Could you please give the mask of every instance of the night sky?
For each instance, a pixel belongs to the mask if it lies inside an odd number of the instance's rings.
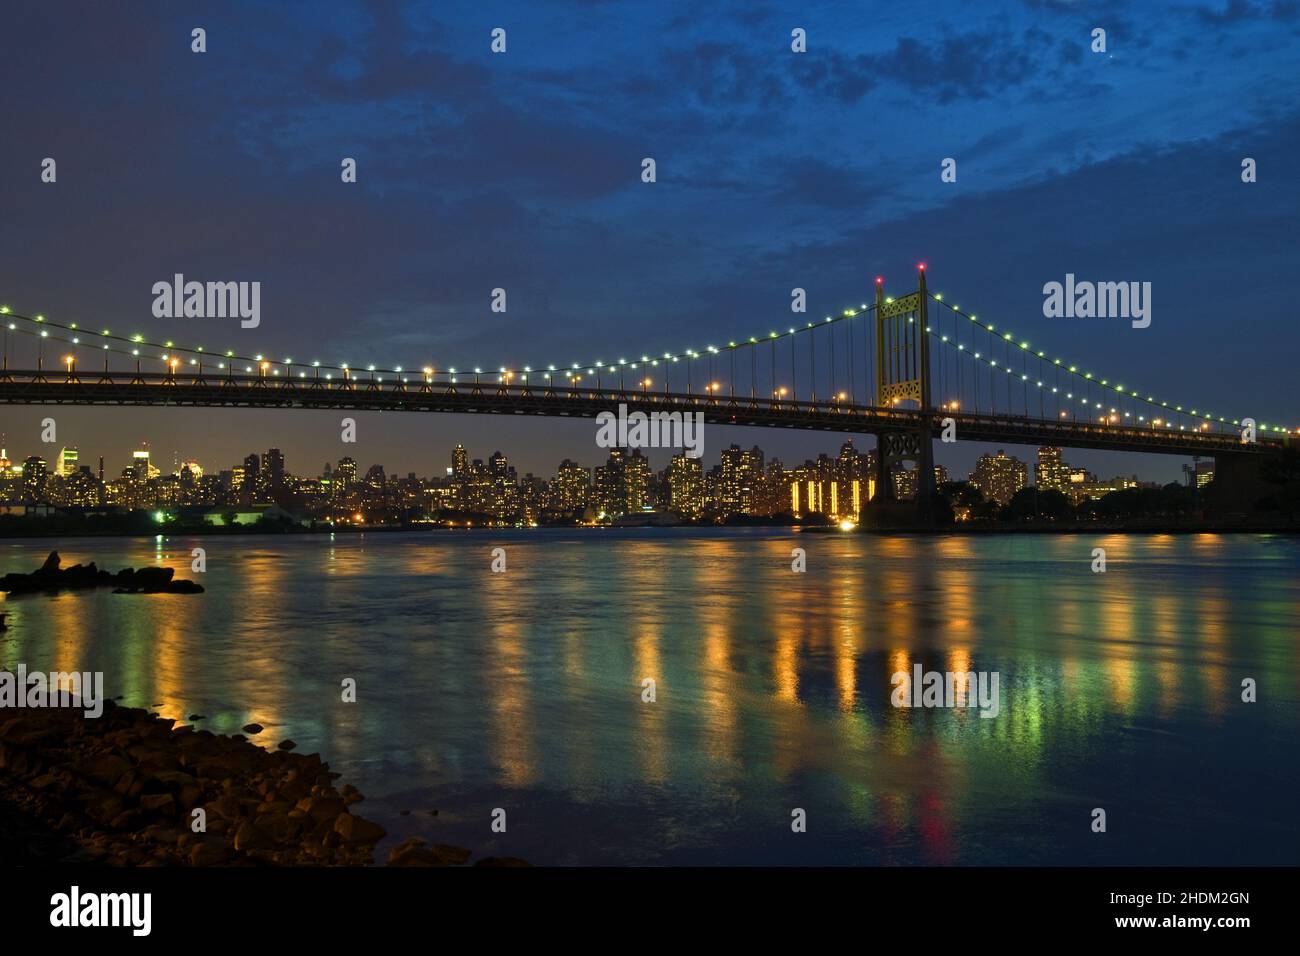
[[[1055,355],[1190,407],[1296,425],[1293,381],[1300,336],[1294,305],[1300,202],[1294,167],[1300,152],[1300,3],[1290,0],[1118,3],[1037,0],[915,3],[611,2],[319,3],[74,3],[6,1],[0,9],[0,301],[14,310],[218,348],[358,365],[523,367],[695,348],[791,325],[790,289],[807,288],[811,318],[868,300],[875,274],[904,292],[918,260],[928,263],[931,288]],[[58,408],[59,439],[115,475],[141,440],[165,469],[177,455],[220,469],[273,445],[284,449],[290,471],[313,474],[345,454],[401,472],[440,473],[458,440],[480,459],[501,448],[520,470],[550,475],[563,457],[598,463],[593,422],[361,414],[358,445],[340,444],[337,412]],[[243,330],[234,319],[154,319],[151,286],[179,272],[196,279],[261,281],[262,326]],[[1042,285],[1065,277],[1152,282],[1152,324],[1042,317]],[[727,443],[759,444],[790,464],[839,447],[839,435],[710,427],[705,462]],[[1067,460],[1103,473],[1178,480],[1182,459],[1067,451]],[[10,457],[58,452],[38,439],[43,407],[3,407],[0,419]],[[964,475],[984,447],[936,445],[937,459]],[[492,288],[508,289],[508,313],[489,311]],[[342,158],[358,160],[358,183],[340,182]],[[192,28],[207,29],[207,53],[190,52]],[[641,183],[641,159],[656,158],[658,182]],[[40,182],[42,158],[56,158],[57,183]],[[807,30],[808,53],[790,52],[793,28]],[[958,160],[957,183],[940,182],[944,157]],[[1241,182],[1242,158],[1257,160],[1258,183]],[[494,27],[507,30],[507,53],[489,51]],[[1107,53],[1090,51],[1094,26],[1107,30]]]

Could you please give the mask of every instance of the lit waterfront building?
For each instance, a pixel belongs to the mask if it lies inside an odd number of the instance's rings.
[[[78,449],[74,446],[62,448],[56,463],[55,474],[60,477],[74,475],[78,469]]]
[[[699,459],[690,457],[683,452],[672,456],[668,470],[668,505],[671,510],[685,518],[696,519],[701,517],[705,508],[703,468]]]
[[[1003,505],[1008,504],[1017,492],[1027,485],[1027,464],[1016,457],[1007,456],[1000,448],[996,455],[983,455],[978,459],[975,470],[970,477],[970,482],[981,491],[985,498]]]
[[[1038,447],[1035,469],[1035,483],[1039,490],[1054,490],[1068,494],[1071,478],[1071,469],[1063,462],[1061,448],[1052,446]]]
[[[570,514],[579,513],[587,506],[591,492],[591,474],[588,469],[566,458],[559,467],[555,477],[550,483],[548,491],[548,509],[554,512]]]
[[[47,462],[39,456],[30,456],[24,460],[22,468],[22,479],[23,495],[26,500],[32,503],[43,501],[48,474]]]
[[[131,471],[138,481],[145,482],[160,475],[160,471],[151,464],[150,453],[147,447],[133,451]]]
[[[913,469],[898,468],[893,474],[895,489],[895,496],[897,500],[909,500],[916,497],[918,490],[917,484],[918,472]],[[945,466],[935,465],[934,470],[936,488],[941,487],[949,481],[949,476]]]
[[[644,455],[640,448],[632,450],[626,459],[626,465],[624,513],[635,513],[645,509],[649,503],[649,490],[651,470],[648,459]]]
[[[747,451],[734,444],[722,452],[720,460],[721,470],[719,493],[719,509],[723,515],[756,513],[755,499],[760,487],[764,471],[764,454],[757,446]]]

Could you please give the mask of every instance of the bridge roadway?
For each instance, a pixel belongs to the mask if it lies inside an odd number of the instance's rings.
[[[1257,442],[1243,445],[1236,431],[1217,432],[956,412],[921,412],[915,409],[867,406],[828,401],[804,401],[619,389],[551,386],[543,383],[518,384],[430,381],[413,372],[404,383],[393,377],[379,382],[365,374],[327,380],[304,368],[306,378],[202,372],[155,373],[119,372],[78,373],[0,370],[0,404],[106,406],[246,407],[521,415],[590,418],[626,403],[628,412],[701,412],[706,423],[801,429],[862,434],[920,428],[928,417],[930,432],[938,437],[943,417],[955,418],[958,438],[998,444],[1049,445],[1182,455],[1267,455],[1281,450],[1284,439],[1264,436]]]

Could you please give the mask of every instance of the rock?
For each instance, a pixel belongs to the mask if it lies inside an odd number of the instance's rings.
[[[106,787],[112,788],[123,775],[131,769],[130,764],[125,760],[113,754],[105,754],[72,766],[74,772]]]
[[[273,846],[273,841],[269,835],[251,821],[244,821],[236,832],[234,840],[235,849],[242,852],[248,850],[265,849]]]
[[[342,813],[335,819],[334,830],[346,844],[374,843],[386,836],[386,831],[379,825],[348,813]]]
[[[261,733],[264,729],[262,725],[255,723],[250,723],[241,728],[245,733],[255,735]]]
[[[205,719],[206,719],[204,715],[194,714],[190,714],[186,719],[192,722]]]
[[[129,809],[121,812],[114,816],[109,823],[110,829],[117,830],[128,830],[137,828],[143,820],[143,817],[139,810],[133,809]]]
[[[390,850],[387,862],[388,866],[408,867],[433,866],[444,866],[449,865],[443,857],[436,852],[422,840],[416,837],[411,837]]]
[[[449,865],[463,865],[469,860],[471,853],[470,849],[443,844],[435,844],[430,849]]]
[[[229,847],[213,842],[199,842],[190,851],[189,859],[192,866],[209,866],[218,865],[228,862],[232,855]]]
[[[140,810],[159,816],[174,816],[176,811],[176,801],[174,796],[170,793],[159,794],[142,796],[139,801]]]
[[[166,567],[146,567],[135,571],[133,585],[137,590],[145,592],[164,590],[171,581],[174,575],[174,569]]]
[[[277,745],[279,750],[287,751],[291,751],[296,748],[297,744],[291,739],[287,739],[282,741]]]

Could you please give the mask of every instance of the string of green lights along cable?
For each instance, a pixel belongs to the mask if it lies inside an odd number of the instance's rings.
[[[110,330],[82,331],[76,323],[66,324],[52,321],[40,314],[29,316],[12,312],[7,306],[0,306],[0,314],[9,318],[7,330],[59,341],[79,348],[91,348],[91,342],[99,343],[101,351],[137,358],[153,358],[169,363],[179,352],[191,357],[190,365],[199,365],[199,359],[216,358],[218,370],[225,370],[225,360],[231,363],[284,366],[287,371],[294,363],[290,357],[281,362],[267,359],[263,355],[245,356],[229,351],[222,353],[207,352],[203,347],[178,346],[171,342],[161,343],[145,340],[142,335],[124,336],[113,334]],[[726,347],[706,346],[704,353],[690,348],[678,354],[664,353],[661,359],[643,356],[639,363],[620,359],[618,364],[594,363],[575,364],[564,369],[552,365],[539,370],[541,374],[559,371],[616,371],[620,368],[637,369],[641,363],[677,362],[684,358],[693,359],[788,337],[852,319],[874,311],[874,306],[864,305],[858,309],[846,309],[838,316],[827,316],[823,323],[808,322],[802,327],[791,327],[785,332],[771,332],[762,338],[752,337],[747,341],[730,341]],[[1121,385],[1111,386],[1106,379],[1097,379],[1058,359],[1048,359],[1043,352],[1031,352],[1027,342],[1018,342],[1011,332],[1002,332],[1001,339],[1073,376],[1155,408],[1161,408],[1207,421],[1215,421],[1213,414],[1199,414],[1148,396],[1144,400],[1136,390],[1126,392]],[[933,300],[993,335],[997,327],[943,300],[942,293],[929,293]],[[997,368],[996,360],[984,357],[958,343],[952,343],[932,328],[929,333],[973,360]],[[312,361],[310,368],[350,374],[357,370],[346,364],[334,366]],[[384,370],[368,365],[365,371],[399,375],[407,374],[400,366]],[[1292,429],[1260,423],[1260,430],[1287,433]],[[167,350],[158,356],[141,356],[141,348]],[[119,349],[106,343],[117,342],[133,347]],[[500,374],[516,374],[513,370],[501,366]],[[15,320],[40,328],[25,328],[16,324]],[[444,374],[459,375],[454,367],[446,370]],[[49,334],[51,329],[75,335]],[[90,341],[82,342],[81,333],[90,336]],[[533,374],[533,368],[526,365],[524,373]],[[1008,375],[1015,375],[1014,370],[1004,365]],[[1088,405],[1088,398],[1079,398],[1082,404]],[[482,374],[481,368],[475,368],[473,374]],[[1022,381],[1029,381],[1029,376],[1021,374]],[[1044,387],[1042,383],[1035,381],[1036,388]],[[1232,420],[1232,425],[1240,425],[1240,420]],[[299,376],[306,377],[306,371],[300,371]],[[1226,423],[1226,419],[1219,417],[1217,421]],[[304,368],[309,363],[296,363]],[[434,371],[426,367],[426,375]]]
[[[13,312],[8,306],[0,306],[0,315],[8,318],[8,330],[28,334],[35,333],[16,324],[20,322],[41,326],[42,337],[84,348],[91,347],[89,343],[80,341],[80,334],[91,336],[93,341],[103,343],[107,341],[123,343],[133,348],[123,349],[101,346],[101,351],[141,358],[155,358],[166,363],[177,353],[219,360],[217,368],[225,370],[223,359],[232,363],[250,363],[289,367],[296,364],[302,367],[349,373],[362,371],[401,375],[412,372],[401,367],[379,368],[369,364],[363,371],[346,364],[330,365],[317,361],[296,363],[289,357],[280,362],[262,355],[244,356],[229,350],[224,353],[206,351],[203,346],[191,347],[147,340],[140,333],[129,336],[117,335],[106,329],[97,332],[81,330],[76,323],[65,324],[53,321],[40,314],[28,315]],[[731,341],[724,347],[706,346],[704,350],[687,349],[679,353],[664,353],[662,357],[653,358],[647,355],[631,363],[621,358],[616,365],[603,362],[576,363],[566,367],[552,365],[538,366],[538,374],[588,370],[590,374],[627,368],[635,369],[646,363],[656,368],[659,363],[694,359],[784,338],[853,319],[874,310],[874,305],[864,305],[857,309],[847,309],[837,316],[827,316],[822,323],[808,322],[802,327],[791,327],[785,332],[771,332],[762,337],[752,337],[747,341]],[[167,350],[163,355],[141,356],[140,348]],[[452,367],[444,370],[443,375],[471,374]],[[71,338],[49,333],[49,329],[79,334]],[[518,370],[501,366],[498,374],[517,374]],[[421,371],[425,374],[433,374],[434,370],[426,365]],[[534,373],[533,366],[524,366],[523,371],[528,374]],[[472,375],[483,374],[481,367],[474,367]],[[199,364],[196,357],[190,364]]]
[[[1144,399],[1137,390],[1125,391],[1122,385],[1110,385],[1107,379],[1095,379],[1092,374],[1078,371],[1077,365],[1065,364],[1061,359],[1048,359],[1044,353],[1031,350],[1027,341],[1017,341],[1018,337],[1009,331],[1003,331],[999,338],[1028,353],[1077,378],[1150,406],[1208,421],[1227,423],[1225,418],[1185,410],[1181,407],[1148,396]],[[975,315],[966,312],[959,307],[943,301],[942,293],[929,293],[933,300],[992,334],[997,331],[993,324],[980,321]],[[1268,426],[1261,422],[1259,429],[1288,434],[1293,429],[1277,426]],[[991,359],[984,359],[974,352],[959,346],[958,350],[970,355],[976,360],[989,362],[996,368],[996,362]],[[1239,425],[1241,420],[1232,420],[1230,424]],[[1009,374],[1016,374],[1009,367],[1005,366]],[[938,335],[931,328],[931,335]],[[1029,381],[1025,375],[1022,380]]]
[[[980,353],[965,349],[963,345],[957,344],[955,350],[975,361],[987,365],[993,369],[1001,368],[1014,378],[1018,375],[1022,382],[1032,383],[1039,389],[1050,388],[1053,393],[1060,395],[1057,387],[1031,377],[1023,373],[1016,373],[1014,369],[1003,363],[1000,367],[996,360],[981,355]],[[1091,405],[1088,396],[1080,396],[1077,400],[1083,406],[1104,409],[1104,404],[1099,402]],[[929,333],[934,337],[939,338],[943,344],[953,349],[954,344],[931,328]],[[1151,423],[1153,428],[1159,428],[1158,419],[1152,418]],[[1075,401],[1073,393],[1066,392],[1066,400]],[[1147,416],[1138,416],[1138,421],[1145,422]],[[1172,423],[1167,421],[1165,428],[1173,428]],[[1216,421],[1226,424],[1225,420],[1221,418]],[[1261,430],[1269,427],[1261,424]],[[1179,426],[1180,430],[1186,430],[1185,426]],[[1129,413],[1125,412],[1125,418],[1129,417]],[[1283,431],[1274,427],[1273,431]],[[1110,412],[1115,413],[1116,409],[1112,408]]]

